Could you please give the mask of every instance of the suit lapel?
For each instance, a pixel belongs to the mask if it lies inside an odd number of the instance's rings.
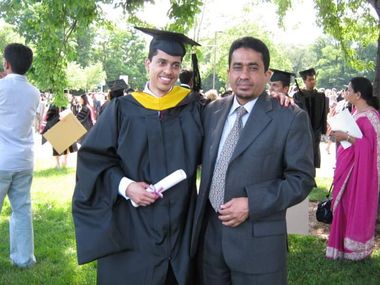
[[[245,125],[243,129],[238,142],[231,158],[231,161],[237,157],[249,147],[257,137],[268,125],[272,119],[267,113],[272,110],[272,105],[270,97],[265,93],[261,94],[253,108]]]
[[[211,142],[208,154],[209,155],[208,162],[209,162],[207,166],[203,164],[203,167],[207,167],[207,171],[205,168],[204,171],[208,174],[203,176],[204,178],[207,177],[207,180],[205,185],[209,185],[213,174],[213,171],[217,156],[220,141],[226,120],[230,110],[233,100],[233,96],[228,96],[223,103],[216,109],[212,115],[212,122],[210,125],[211,129],[209,130],[211,133],[209,142]]]
[[[224,103],[220,105],[218,109],[214,112],[213,118],[216,120],[215,124],[211,124],[215,126],[213,130],[211,130],[211,140],[210,153],[211,161],[215,161],[218,152],[219,146],[220,141],[226,120],[230,110],[233,100],[233,96],[229,96]]]

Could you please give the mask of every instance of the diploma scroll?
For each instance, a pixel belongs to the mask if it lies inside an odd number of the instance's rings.
[[[152,193],[155,193],[159,196],[163,197],[162,193],[174,186],[180,182],[186,179],[187,177],[186,173],[181,169],[179,169],[164,178],[153,185],[149,185],[151,186],[145,190]],[[138,205],[134,202],[131,199],[131,202],[134,207],[138,207],[140,205]]]

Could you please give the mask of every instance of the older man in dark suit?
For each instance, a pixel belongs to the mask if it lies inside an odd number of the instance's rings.
[[[230,48],[228,76],[234,95],[214,101],[207,106],[204,115],[205,138],[204,143],[201,185],[195,213],[191,252],[192,256],[198,255],[200,284],[287,284],[286,255],[286,209],[304,199],[314,185],[314,176],[312,140],[309,121],[306,113],[296,106],[285,108],[281,106],[278,100],[270,97],[265,91],[265,87],[270,77],[269,64],[270,58],[268,49],[262,41],[251,37],[245,37],[235,41]]]

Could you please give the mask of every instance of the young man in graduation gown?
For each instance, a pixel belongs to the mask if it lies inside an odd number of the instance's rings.
[[[198,256],[197,262],[200,285],[247,285],[287,284],[286,255],[286,212],[287,208],[303,200],[314,186],[314,170],[312,158],[312,139],[307,114],[297,106],[284,108],[264,91],[270,76],[269,65],[270,58],[268,49],[262,41],[251,37],[244,37],[233,42],[229,52],[229,61],[228,77],[234,95],[213,101],[205,107],[203,120],[205,135],[202,153],[202,175],[194,219],[191,249],[191,256]]]
[[[299,72],[304,82],[305,88],[295,93],[293,97],[295,101],[295,103],[308,113],[311,124],[313,138],[314,160],[314,164],[316,168],[319,168],[321,163],[321,157],[320,153],[319,146],[321,139],[321,134],[326,134],[327,126],[328,102],[324,93],[319,92],[315,89],[316,83],[316,72],[314,68],[313,68]]]
[[[135,92],[111,101],[87,136],[78,154],[77,178],[73,201],[73,214],[76,233],[78,260],[81,264],[97,259],[98,284],[123,284],[140,285],[189,284],[191,266],[189,252],[192,221],[196,195],[196,168],[199,162],[199,155],[203,133],[200,114],[199,94],[175,85],[179,75],[186,44],[199,45],[181,34],[142,28],[138,29],[153,36],[145,65],[150,78],[143,92]],[[157,182],[179,168],[185,171],[187,178],[164,193],[162,198],[155,194],[147,191],[149,185]]]
[[[269,94],[283,94],[287,96],[289,96],[289,92],[291,77],[296,75],[294,73],[286,72],[288,71],[283,71],[276,69],[271,68],[272,74],[270,78],[269,87]]]

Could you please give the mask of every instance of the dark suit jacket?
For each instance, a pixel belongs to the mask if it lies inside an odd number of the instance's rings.
[[[227,264],[231,270],[251,274],[260,274],[278,271],[286,269],[286,209],[291,206],[300,202],[307,196],[314,184],[314,174],[312,140],[309,121],[305,112],[298,107],[281,107],[277,99],[273,99],[264,92],[259,98],[254,107],[242,132],[232,157],[226,174],[225,195],[225,202],[235,197],[248,197],[249,205],[249,218],[237,227],[223,227],[221,238],[224,256]],[[204,234],[201,231],[205,213],[212,177],[220,140],[226,119],[233,101],[233,95],[213,102],[206,107],[203,118],[205,133],[202,168],[202,176],[195,214],[191,251],[192,256],[196,255],[199,237]]]

